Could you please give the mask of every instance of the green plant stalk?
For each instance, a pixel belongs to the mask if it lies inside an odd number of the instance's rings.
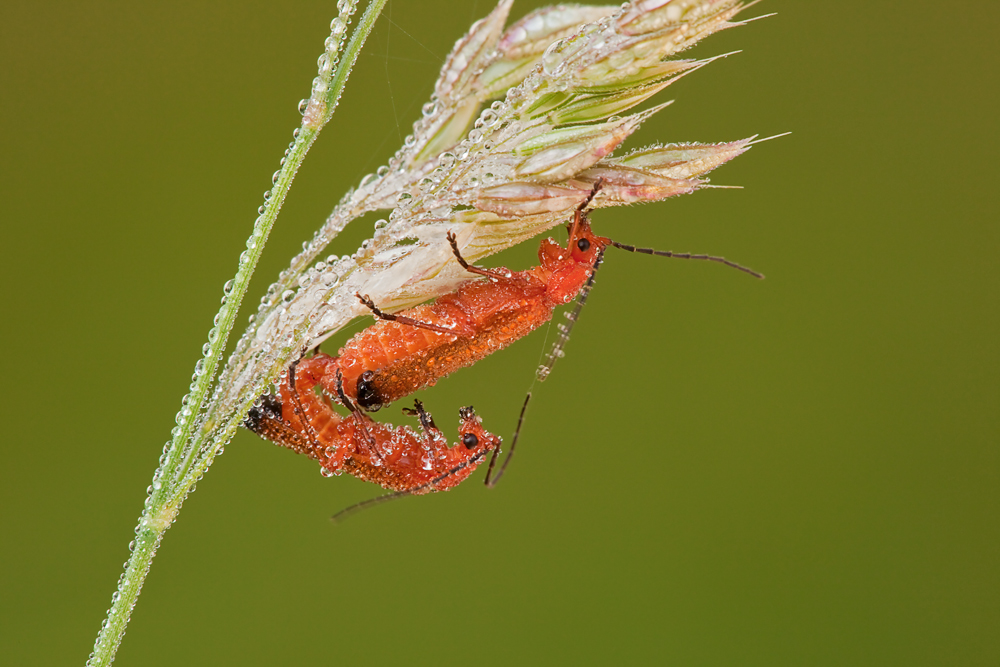
[[[157,548],[166,530],[172,523],[182,503],[218,452],[233,435],[234,429],[215,430],[197,418],[202,412],[238,310],[264,246],[296,173],[316,138],[333,113],[361,49],[387,0],[372,0],[354,31],[338,66],[329,74],[320,74],[326,85],[319,95],[315,89],[305,112],[302,124],[278,174],[263,214],[257,219],[233,280],[226,287],[226,298],[216,318],[205,357],[196,368],[196,377],[179,417],[179,426],[168,446],[161,466],[154,475],[152,489],[136,530],[136,539],[130,546],[131,554],[87,665],[104,666],[112,663]],[[204,444],[208,444],[208,454],[196,461],[196,457]],[[214,442],[204,442],[214,433]],[[358,0],[349,3],[352,11]]]

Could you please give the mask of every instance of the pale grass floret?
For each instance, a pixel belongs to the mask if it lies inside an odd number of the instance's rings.
[[[389,312],[412,306],[452,290],[469,276],[455,263],[444,234],[454,232],[464,255],[472,262],[535,236],[568,219],[599,177],[605,181],[594,208],[659,200],[705,187],[704,174],[749,148],[750,139],[720,144],[652,146],[616,159],[610,155],[647,118],[663,109],[669,102],[629,115],[619,116],[710,61],[671,58],[707,35],[738,24],[731,20],[746,4],[727,0],[675,2],[649,1],[624,6],[561,6],[537,10],[503,30],[513,0],[505,0],[460,39],[442,69],[432,97],[410,135],[390,163],[346,195],[300,256],[273,286],[231,360],[223,380],[231,395],[219,398],[241,404],[275,378],[284,366],[355,318],[369,313],[353,295],[364,292]],[[376,225],[375,235],[350,257],[331,256],[308,269],[348,221],[378,209],[392,211]],[[490,98],[502,98],[483,110]]]

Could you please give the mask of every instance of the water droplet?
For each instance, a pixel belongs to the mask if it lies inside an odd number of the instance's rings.
[[[258,211],[259,215],[263,215],[266,211],[266,207],[263,205],[261,205],[258,209]]]
[[[272,176],[272,184],[276,184],[279,179],[281,175],[281,171],[280,169],[276,171],[275,171]]]
[[[407,192],[403,192],[398,195],[397,200],[400,204],[407,202],[412,199],[412,195]]]
[[[376,172],[378,177],[382,178],[389,174],[389,170],[387,166],[383,165],[378,168]]]
[[[320,470],[320,474],[324,477],[328,478],[333,476],[334,474],[335,473],[325,468],[321,467]]]
[[[343,14],[351,9],[350,0],[338,0],[337,5],[338,13]]]
[[[379,231],[386,228],[389,224],[388,220],[384,219],[379,219],[374,223],[374,227],[375,231]]]
[[[224,294],[227,296],[231,294],[235,284],[234,280],[230,279],[224,285]],[[217,324],[219,322],[214,322]]]
[[[429,117],[434,115],[437,111],[437,104],[433,102],[428,102],[423,105],[422,109],[422,113],[425,117]]]
[[[264,198],[265,202],[269,201],[272,195],[272,194],[271,190],[267,190],[263,195],[263,200]]]
[[[301,100],[298,104],[298,109],[299,113],[304,115],[308,107],[310,100],[307,98]]]
[[[293,300],[295,293],[293,290],[285,290],[282,294],[281,300],[285,303],[289,303]]]
[[[339,17],[335,17],[331,22],[330,26],[331,36],[339,37],[345,33],[346,27],[345,22]]]

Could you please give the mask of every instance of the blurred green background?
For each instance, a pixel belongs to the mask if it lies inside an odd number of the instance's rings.
[[[242,431],[201,483],[159,551],[119,656],[119,665],[340,664],[1000,665],[998,458],[1000,386],[997,196],[997,7],[994,3],[768,1],[749,12],[779,15],[707,39],[695,55],[742,51],[676,83],[657,99],[677,99],[628,143],[719,141],[791,131],[794,135],[761,145],[713,174],[713,183],[744,186],[594,216],[599,231],[634,244],[723,255],[767,273],[764,282],[712,265],[610,253],[564,358],[535,396],[516,461],[497,490],[472,481],[450,493],[387,504],[333,528],[328,515],[378,491],[353,479],[320,477],[316,465]],[[0,7],[0,125],[6,422],[0,480],[0,641],[8,665],[83,664],[105,613],[153,470],[221,296],[307,92],[336,2],[17,2]],[[442,58],[489,2],[392,0],[360,60],[339,111],[304,164],[248,296],[255,301],[346,189],[390,157],[427,99]],[[421,395],[450,435],[458,406],[473,403],[492,429],[508,437],[546,341],[541,331]],[[372,231],[369,219],[349,227],[332,250],[348,254]],[[495,259],[520,269],[535,262],[532,242]],[[520,0],[514,18],[542,4]],[[378,417],[404,422],[396,408]]]

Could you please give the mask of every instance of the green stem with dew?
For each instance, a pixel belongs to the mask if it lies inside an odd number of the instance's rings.
[[[302,123],[273,182],[274,186],[247,242],[247,250],[241,255],[236,275],[225,286],[225,297],[210,334],[204,358],[198,362],[190,393],[183,401],[176,428],[154,476],[146,506],[136,528],[136,538],[130,545],[131,553],[87,665],[100,666],[112,664],[160,540],[176,516],[183,501],[233,434],[236,427],[217,430],[212,423],[197,418],[205,411],[215,376],[239,308],[267,239],[296,173],[319,133],[332,116],[357,57],[387,0],[372,0],[353,33],[338,64],[335,60],[342,46],[347,22],[358,0],[342,0],[338,4],[340,14],[331,25],[332,34],[326,45],[326,66],[321,60],[320,73],[313,85],[313,95],[304,103]],[[238,423],[243,415],[237,415],[230,422]]]

